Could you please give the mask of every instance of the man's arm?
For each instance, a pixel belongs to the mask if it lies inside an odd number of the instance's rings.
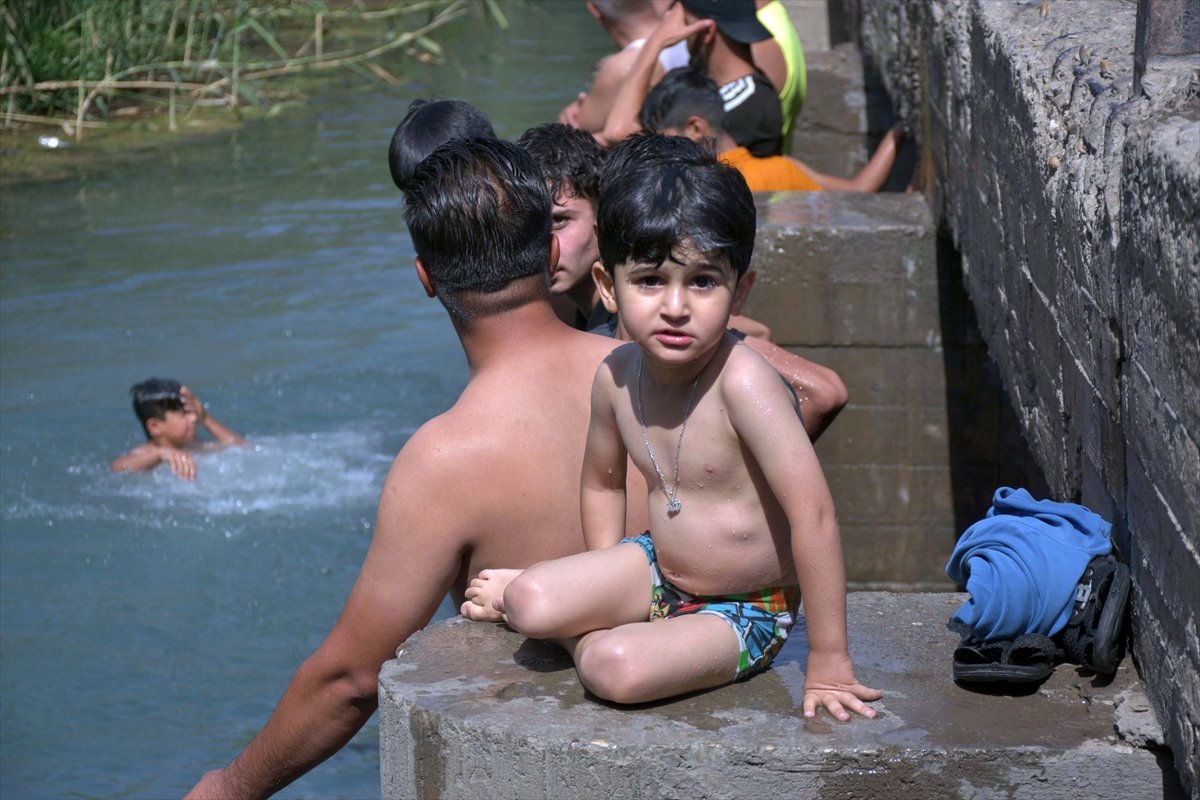
[[[592,389],[591,412],[581,479],[581,513],[585,545],[589,551],[616,545],[626,533],[626,483],[627,453],[617,425],[610,393],[613,385],[611,355],[597,370]]]
[[[445,489],[458,485],[446,475],[441,460],[431,457],[412,439],[392,466],[381,495],[375,534],[357,580],[337,622],[322,644],[299,668],[263,729],[227,767],[207,773],[187,796],[191,798],[266,797],[289,784],[339,750],[365,723],[377,707],[377,681],[380,667],[411,634],[429,622],[459,572],[464,549],[457,498],[446,496]]]
[[[592,133],[602,132],[621,86],[628,77],[638,54],[639,50],[624,50],[604,58],[599,64],[588,91],[578,98],[574,126]],[[656,58],[651,68],[650,86],[662,78],[662,67]]]
[[[184,385],[179,392],[184,404],[185,411],[190,411],[196,414],[197,422],[203,425],[221,447],[245,444],[245,439],[209,415],[204,405],[194,393]]]
[[[804,601],[810,649],[805,685],[804,714],[809,717],[822,705],[841,720],[849,717],[846,708],[872,718],[876,713],[862,701],[878,699],[881,693],[861,685],[855,677],[847,646],[844,563],[834,504],[812,445],[795,415],[790,397],[766,365],[756,359],[743,358],[730,360],[722,377],[722,392],[733,428],[745,443],[789,520],[794,566]]]
[[[763,356],[775,371],[792,387],[800,401],[803,425],[811,440],[815,442],[846,405],[849,397],[847,388],[835,371],[792,353],[773,343],[759,339],[748,337],[743,341],[748,347]]]
[[[849,180],[819,173],[798,159],[793,159],[808,175],[824,189],[830,191],[845,191],[876,192],[884,185],[896,159],[898,145],[904,134],[903,124],[897,123],[886,132],[869,161],[854,177]]]
[[[686,24],[682,4],[676,3],[664,15],[659,25],[639,50],[616,95],[602,131],[594,135],[602,147],[611,147],[642,129],[640,122],[640,111],[651,86],[659,56],[664,49],[702,30],[714,27],[712,20],[702,19],[690,25]]]

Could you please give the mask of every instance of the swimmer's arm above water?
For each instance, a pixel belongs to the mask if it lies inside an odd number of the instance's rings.
[[[160,463],[168,463],[174,474],[183,480],[192,480],[195,476],[195,462],[191,455],[180,449],[147,443],[135,448],[128,453],[113,460],[110,467],[113,472],[142,471],[152,469]]]
[[[195,413],[197,422],[205,427],[214,438],[220,447],[225,447],[244,444],[246,440],[210,415],[204,405],[199,399],[187,386],[182,386],[180,392],[180,396],[184,404],[184,410]]]

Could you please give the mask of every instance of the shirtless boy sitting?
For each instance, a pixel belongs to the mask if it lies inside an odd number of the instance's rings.
[[[189,481],[195,479],[196,467],[192,453],[198,449],[216,449],[243,444],[245,440],[207,413],[204,406],[189,388],[173,380],[152,378],[130,388],[134,412],[142,425],[148,441],[113,461],[110,468],[115,472],[149,470],[161,463],[169,464],[174,474],[182,480]],[[214,438],[216,442],[196,446],[197,424],[202,425]]]
[[[495,607],[515,630],[529,637],[558,640],[572,656],[582,684],[599,698],[620,703],[641,703],[722,685],[763,671],[784,644],[803,591],[810,646],[802,713],[811,717],[821,705],[840,720],[853,711],[872,718],[876,713],[866,703],[882,694],[857,682],[847,647],[844,568],[834,505],[812,446],[798,418],[796,402],[770,365],[725,330],[753,250],[756,207],[742,177],[700,146],[678,137],[640,136],[621,146],[629,157],[617,157],[605,168],[622,170],[612,181],[606,172],[598,222],[601,256],[607,270],[599,291],[617,306],[633,342],[616,349],[597,370],[581,483],[581,510],[588,552],[534,565],[512,579]],[[624,539],[626,457],[630,457],[649,484],[650,532]]]

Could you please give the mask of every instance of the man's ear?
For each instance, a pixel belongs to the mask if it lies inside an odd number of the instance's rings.
[[[603,15],[591,0],[587,0],[586,7],[590,15],[598,22],[603,23]]]
[[[421,259],[419,257],[415,259],[415,268],[418,278],[424,289],[428,297],[432,298],[436,296],[436,288]]]
[[[731,310],[731,314],[736,315],[742,315],[751,289],[755,283],[757,271],[753,269],[748,269],[746,273],[742,276],[734,290],[733,302]]]
[[[613,276],[604,267],[602,263],[598,261],[592,265],[592,277],[605,308],[611,313],[618,313],[618,308],[614,289]]]
[[[548,266],[547,271],[547,276],[553,276],[558,264],[560,256],[560,246],[558,238],[556,234],[552,234],[550,242]]]

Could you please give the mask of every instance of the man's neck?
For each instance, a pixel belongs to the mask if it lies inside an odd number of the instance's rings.
[[[716,145],[718,154],[723,154],[735,149],[739,146],[732,136],[722,130],[716,137]]]
[[[584,318],[589,317],[599,300],[599,293],[593,281],[589,278],[570,290],[567,294],[574,303]]]
[[[547,345],[562,339],[565,325],[555,316],[549,302],[537,300],[526,303],[514,309],[477,318],[469,326],[455,325],[473,377],[479,373],[542,352]]]
[[[719,86],[755,73],[757,69],[754,64],[749,46],[718,35],[704,67],[709,77]]]

